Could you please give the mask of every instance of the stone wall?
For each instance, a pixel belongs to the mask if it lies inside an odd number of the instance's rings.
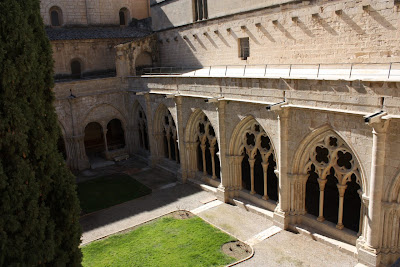
[[[121,8],[127,8],[130,14],[130,18],[138,19],[138,20],[146,18],[150,16],[149,8],[149,4],[148,0],[112,0],[114,1],[102,0],[98,1],[96,0],[41,0],[41,14],[44,20],[45,25],[50,25],[50,19],[49,10],[54,6],[59,7],[62,11],[64,25],[119,25],[119,12]]]
[[[127,39],[97,39],[93,40],[75,40],[53,41],[52,42],[54,65],[54,70],[56,75],[71,75],[71,60],[77,59],[81,62],[82,70],[82,74],[99,72],[107,70],[115,70],[116,67],[115,62],[115,46],[123,42],[127,42]]]
[[[399,12],[393,1],[386,0],[370,1],[358,1],[336,0],[334,1],[302,1],[298,3],[230,16],[218,19],[213,19],[159,32],[158,37],[162,42],[160,46],[160,58],[162,66],[205,66],[216,65],[302,63],[384,63],[400,61],[399,46],[396,38],[398,29]],[[245,60],[239,58],[238,38],[249,37],[250,45],[250,56]],[[180,1],[172,1],[171,7]],[[163,6],[166,12],[168,3]],[[190,13],[190,9],[184,12]]]

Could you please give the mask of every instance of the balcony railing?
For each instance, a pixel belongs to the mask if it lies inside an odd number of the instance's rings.
[[[156,67],[143,69],[142,76],[171,76],[194,77],[226,77],[237,78],[241,77],[248,78],[281,78],[304,79],[333,80],[359,80],[382,81],[400,81],[400,62],[394,62],[392,63],[360,64],[281,64],[249,65],[219,65],[200,68],[186,67],[176,68],[178,67]]]

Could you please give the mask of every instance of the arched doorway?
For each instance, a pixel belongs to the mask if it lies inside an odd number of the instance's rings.
[[[150,53],[146,52],[143,52],[139,54],[136,59],[135,62],[136,75],[139,76],[143,74],[143,70],[146,68],[148,68],[152,67],[153,63],[152,57]]]
[[[90,122],[85,128],[85,134],[84,141],[86,153],[89,158],[92,157],[103,156],[102,154],[104,153],[105,149],[105,145],[103,131],[102,127],[99,123],[95,122]]]
[[[119,12],[119,16],[120,26],[125,26],[129,25],[130,21],[130,13],[128,9],[126,8],[121,8]]]
[[[82,76],[82,65],[80,61],[81,60],[75,59],[71,61],[71,74],[72,78],[77,79],[81,78]]]
[[[118,119],[112,119],[107,125],[107,134],[106,134],[108,150],[110,151],[120,149],[125,147],[125,136],[121,121]]]
[[[359,165],[354,154],[344,141],[337,135],[333,132],[328,132],[323,135],[318,137],[310,144],[307,152],[304,156],[306,160],[304,162],[307,175],[305,198],[305,208],[308,213],[316,216],[318,221],[322,221],[326,220],[336,224],[336,229],[341,229],[346,228],[356,232],[360,231],[361,197],[361,177]]]

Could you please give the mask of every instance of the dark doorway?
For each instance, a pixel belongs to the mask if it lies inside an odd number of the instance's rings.
[[[124,131],[122,127],[121,121],[117,119],[113,119],[108,123],[107,128],[107,140],[108,150],[113,150],[120,149],[125,147],[125,140]]]
[[[102,127],[99,123],[93,122],[87,125],[85,129],[85,134],[84,141],[86,152],[86,153],[88,157],[101,155],[105,150],[103,133],[102,128]]]

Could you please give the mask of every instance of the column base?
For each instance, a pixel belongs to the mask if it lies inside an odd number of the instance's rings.
[[[367,266],[379,266],[381,259],[381,255],[378,250],[366,247],[367,246],[363,246],[358,249],[358,259],[359,263],[361,263]]]
[[[230,196],[230,192],[224,186],[220,185],[217,189],[216,195],[217,199],[225,203],[229,203]]]
[[[285,230],[289,227],[289,213],[285,212],[281,210],[277,207],[274,212],[273,219],[274,225],[275,225]]]

